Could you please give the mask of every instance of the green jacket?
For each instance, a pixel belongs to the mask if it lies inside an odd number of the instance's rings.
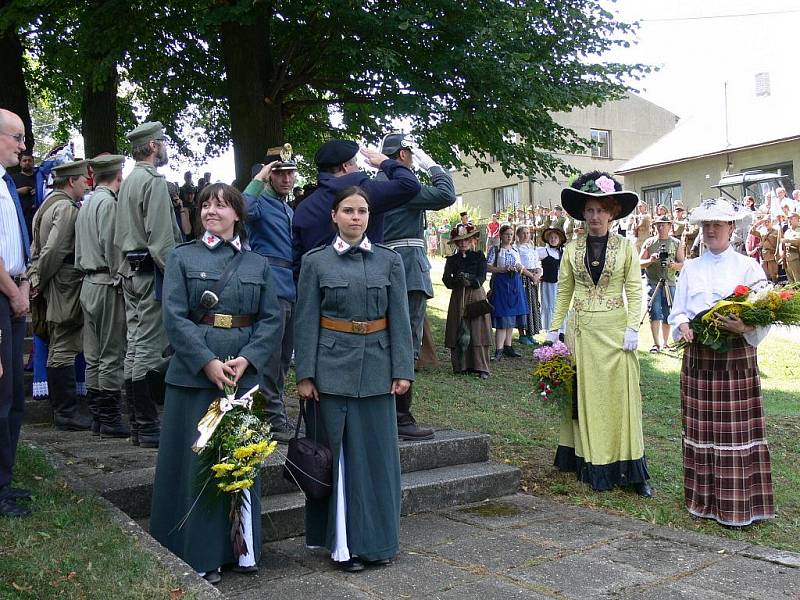
[[[76,221],[75,266],[86,274],[85,279],[93,283],[103,285],[115,285],[118,281],[118,273],[123,261],[123,255],[114,242],[114,234],[117,206],[117,196],[112,190],[104,186],[98,186],[92,196],[81,208]],[[91,272],[108,268],[109,273],[93,273]]]
[[[414,360],[403,263],[399,255],[385,246],[370,243],[364,238],[366,248],[348,246],[343,242],[341,255],[335,248],[341,240],[337,237],[333,245],[323,246],[308,252],[303,257],[298,288],[299,292],[295,316],[296,381],[311,377],[321,393],[351,397],[364,397],[390,393],[393,379],[414,379]],[[388,318],[388,329],[365,335],[327,330],[320,327],[321,316],[352,321],[369,321]]]
[[[136,250],[147,250],[158,268],[164,270],[169,254],[178,242],[182,242],[182,235],[177,223],[164,176],[158,173],[153,165],[143,161],[137,163],[134,169],[121,185],[118,196],[117,217],[115,226],[114,241],[123,254]],[[120,272],[127,277],[132,273],[128,261],[123,261]]]
[[[55,190],[47,198],[34,217],[33,226],[33,240],[31,246],[31,265],[28,273],[32,289],[39,288],[47,303],[47,321],[57,323],[73,321],[77,324],[82,323],[82,311],[80,303],[80,293],[82,274],[74,267],[75,239],[75,225],[79,211],[79,204],[63,191]]]

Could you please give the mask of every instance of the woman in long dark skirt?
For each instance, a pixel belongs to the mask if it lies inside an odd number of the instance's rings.
[[[205,232],[200,239],[178,246],[168,259],[164,278],[163,323],[174,352],[167,372],[165,404],[153,493],[150,527],[152,536],[215,585],[221,580],[220,567],[231,564],[240,572],[256,572],[260,555],[260,478],[245,493],[243,516],[248,553],[236,556],[230,538],[230,495],[219,491],[205,468],[206,463],[190,449],[198,436],[197,425],[212,401],[220,397],[224,385],[237,383],[242,391],[257,385],[271,351],[279,342],[279,308],[266,258],[245,249],[243,221],[245,216],[244,200],[236,189],[224,184],[212,184],[199,194],[200,220]],[[241,252],[241,259],[227,284],[218,295],[218,302],[198,324],[192,318],[191,313],[199,307],[202,294],[212,289],[230,262]]]
[[[530,227],[526,225],[519,225],[516,230],[517,248],[524,268],[522,275],[522,281],[528,308],[527,314],[517,319],[517,326],[519,333],[519,342],[524,345],[535,345],[533,338],[542,330],[542,321],[539,297],[539,284],[542,274],[542,269],[537,250],[531,242],[531,234]]]

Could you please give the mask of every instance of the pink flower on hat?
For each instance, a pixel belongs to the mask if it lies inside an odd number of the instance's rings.
[[[595,183],[600,189],[604,193],[610,193],[615,191],[615,184],[613,180],[604,175],[596,179]]]

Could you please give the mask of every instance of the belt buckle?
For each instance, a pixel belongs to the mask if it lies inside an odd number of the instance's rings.
[[[230,329],[232,326],[232,315],[216,313],[214,316],[214,320],[213,327],[218,328],[225,328]]]
[[[352,333],[357,334],[365,335],[368,333],[368,329],[369,323],[361,321],[351,321],[351,329]]]

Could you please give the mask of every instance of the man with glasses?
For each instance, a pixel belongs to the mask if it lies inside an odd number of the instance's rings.
[[[125,302],[127,326],[127,350],[124,364],[126,393],[131,422],[131,440],[133,444],[148,448],[158,448],[160,425],[155,399],[151,397],[146,378],[147,372],[162,365],[164,351],[167,345],[162,323],[159,286],[168,255],[182,238],[175,216],[165,178],[156,169],[167,164],[167,140],[161,122],[144,122],[126,135],[131,145],[131,153],[136,163],[132,172],[121,184],[118,195],[114,242],[125,256],[120,271]]]
[[[30,497],[30,491],[10,487],[24,408],[23,363],[23,345],[26,332],[26,318],[29,308],[29,283],[25,275],[26,265],[29,258],[29,238],[24,216],[14,183],[6,169],[18,165],[19,154],[25,150],[24,125],[19,115],[0,108],[0,177],[4,180],[0,184],[0,274],[0,360],[2,371],[0,378],[0,516],[13,517],[25,517],[31,514],[31,510],[19,502]]]
[[[36,213],[33,223],[33,238],[31,246],[31,264],[28,274],[31,284],[32,297],[40,296],[45,301],[47,328],[49,337],[47,367],[49,397],[53,410],[55,428],[67,431],[77,431],[89,429],[91,422],[79,414],[74,365],[76,357],[82,350],[82,312],[80,301],[82,274],[75,266],[75,226],[81,201],[87,188],[88,161],[80,160],[56,166],[53,170],[53,189]]]

